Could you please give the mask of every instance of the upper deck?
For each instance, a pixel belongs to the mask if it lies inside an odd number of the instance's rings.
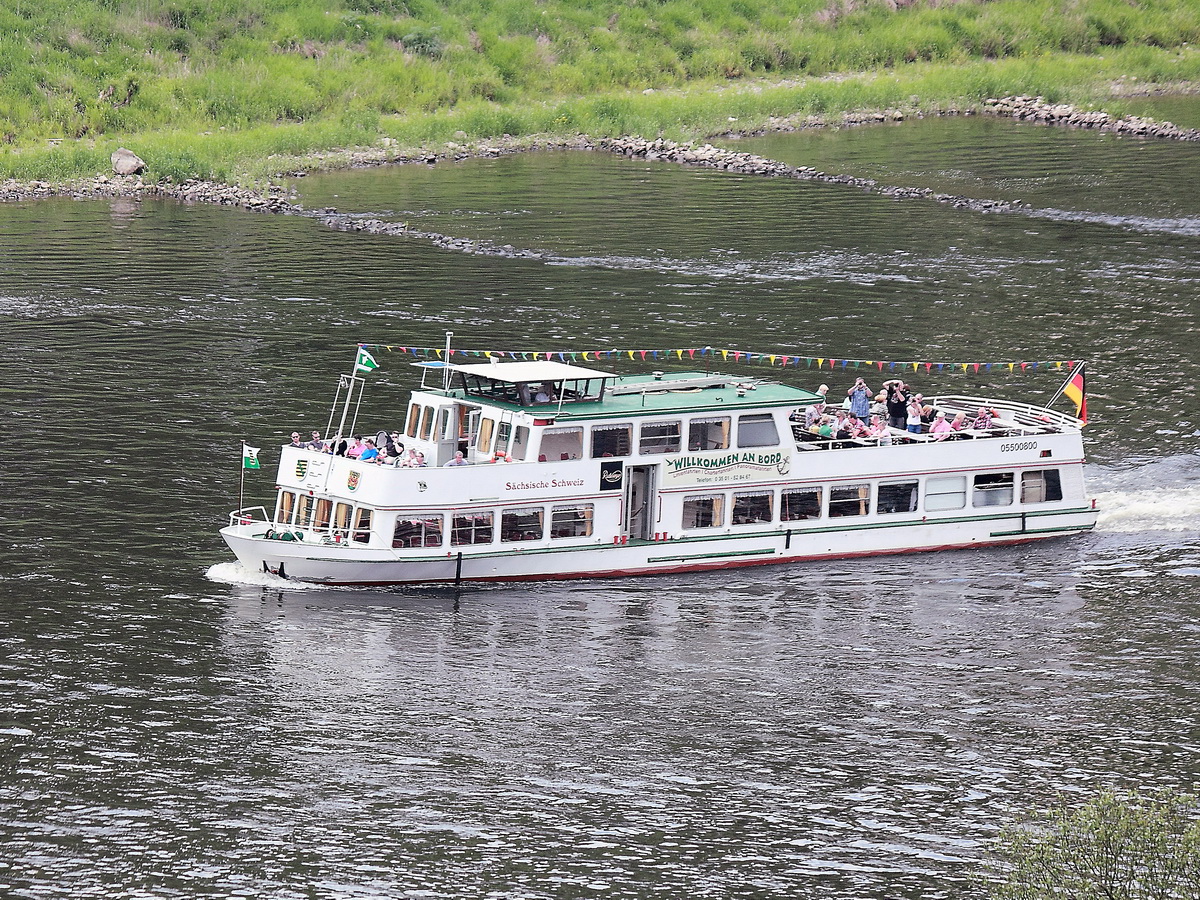
[[[424,389],[447,397],[480,403],[508,413],[528,412],[540,418],[591,420],[721,411],[804,407],[823,398],[814,392],[765,380],[706,372],[653,373],[622,375],[547,360],[475,365],[417,363],[418,368],[444,376],[442,388],[423,385]]]

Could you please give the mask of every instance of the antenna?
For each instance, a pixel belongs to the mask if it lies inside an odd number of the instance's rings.
[[[451,371],[449,367],[451,354],[451,342],[453,335],[451,331],[446,331],[446,340],[443,373],[443,384],[442,388],[444,392],[448,392],[449,388]]]

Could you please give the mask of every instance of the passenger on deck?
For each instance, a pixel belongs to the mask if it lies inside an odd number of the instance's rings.
[[[847,417],[846,423],[849,438],[855,438],[867,436],[869,433],[869,429],[867,425],[858,419],[859,418],[851,412]]]
[[[871,417],[871,424],[868,430],[870,437],[876,438],[880,446],[890,446],[892,443],[892,436],[890,428],[887,422],[880,416],[875,415]]]
[[[358,457],[362,462],[376,462],[379,458],[379,452],[373,440],[369,438],[364,441],[364,447]]]
[[[325,443],[321,438],[320,431],[314,429],[311,433],[311,439],[305,446],[311,449],[322,451],[325,449]]]
[[[414,458],[413,467],[427,467],[427,463],[422,451],[416,451]]]
[[[941,441],[947,439],[954,431],[953,427],[947,419],[944,411],[938,411],[935,415],[933,423],[930,428],[930,433],[936,440]]]
[[[909,433],[920,434],[922,430],[922,407],[920,401],[914,396],[909,403],[906,419],[906,428]]]
[[[908,390],[906,384],[900,379],[885,381],[884,386],[887,390],[886,404],[888,415],[888,425],[900,429],[906,428],[907,420],[907,408],[911,398],[911,394]]]
[[[835,432],[833,426],[833,418],[825,414],[821,420],[818,427],[818,435],[824,439],[831,440],[834,436]]]
[[[971,428],[975,430],[987,430],[992,428],[992,414],[986,407],[980,407],[975,418],[971,424]]]
[[[917,393],[914,398],[921,407],[921,412],[922,422],[926,424],[931,424],[935,416],[935,411],[932,405],[928,404],[921,393]]]
[[[456,451],[454,457],[443,466],[446,467],[453,467],[469,465],[468,461],[466,460],[462,451]]]
[[[301,449],[305,447],[305,444],[301,443],[299,432],[293,432],[291,435],[291,442],[289,446],[296,449]]]
[[[850,403],[849,411],[862,419],[871,414],[870,405],[872,391],[866,384],[863,378],[859,377],[851,388],[846,392]]]
[[[362,441],[361,436],[355,436],[346,452],[347,457],[356,459],[360,457],[366,446]]]
[[[887,414],[886,397],[886,393],[881,391],[875,397],[870,406],[870,414],[874,415],[878,415],[886,418]]]
[[[951,424],[952,429],[957,432],[964,430],[967,426],[965,415],[965,413],[960,411],[956,415]]]
[[[820,420],[824,414],[825,408],[824,401],[818,400],[806,409],[805,414],[804,425],[806,429],[812,431],[816,425],[819,425]]]

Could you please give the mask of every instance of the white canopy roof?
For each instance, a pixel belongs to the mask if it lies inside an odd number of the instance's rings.
[[[451,370],[508,383],[557,381],[616,377],[611,373],[549,360],[487,363],[466,365],[450,363],[445,366]]]

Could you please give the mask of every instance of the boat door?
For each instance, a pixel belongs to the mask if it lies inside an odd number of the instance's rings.
[[[456,406],[443,406],[438,408],[434,437],[437,445],[434,465],[442,466],[453,458],[455,451],[458,450],[460,413]]]
[[[513,434],[514,416],[511,411],[503,411],[498,422],[496,439],[494,446],[494,455],[500,456],[510,453],[510,446]]]
[[[625,469],[625,487],[623,529],[623,534],[626,538],[647,540],[651,539],[655,517],[655,502],[656,494],[655,473],[658,466],[630,466]]]

